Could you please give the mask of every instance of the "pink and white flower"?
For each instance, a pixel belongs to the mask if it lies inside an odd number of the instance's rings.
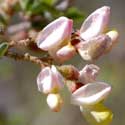
[[[111,32],[106,33],[107,28],[108,28],[110,13],[110,7],[106,6],[103,6],[95,11],[89,16],[88,17],[84,22],[81,27],[79,33],[80,39],[81,37],[81,41],[76,47],[81,57],[85,60],[92,60],[96,59],[107,52],[109,50],[111,50],[112,46],[117,42],[118,38],[118,32],[110,31]],[[114,35],[111,35],[112,34]]]
[[[63,59],[63,58],[64,56],[64,59],[64,61],[67,55],[63,56],[63,57],[59,58],[61,57],[57,56],[57,51],[70,42],[72,29],[73,22],[72,20],[67,18],[68,17],[61,17],[57,19],[46,26],[38,35],[36,40],[37,44],[38,47],[43,50],[48,51],[48,52],[53,58],[54,59],[59,61],[59,59]],[[68,56],[70,55],[71,57],[71,51],[70,53],[69,51]]]
[[[53,64],[51,68],[50,67],[46,67],[42,69],[37,78],[37,83],[38,89],[39,91],[44,93],[46,94],[53,93],[57,93],[64,85],[64,80],[62,76],[59,72]]]

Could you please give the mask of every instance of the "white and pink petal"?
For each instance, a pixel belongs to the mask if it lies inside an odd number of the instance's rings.
[[[55,66],[52,66],[52,68],[48,67],[43,68],[39,74],[37,78],[37,82],[38,90],[41,92],[46,93],[44,94],[54,93],[58,92],[64,85],[63,77],[61,75],[57,70]]]
[[[38,35],[36,40],[37,44],[37,46],[43,50],[48,51],[48,50],[56,47],[62,45],[60,44],[64,44],[64,43],[69,41],[71,36],[73,22],[72,20],[67,18],[68,17],[59,17],[59,18],[55,20],[46,26]]]
[[[91,38],[101,34],[105,32],[107,28],[109,23],[110,11],[110,7],[106,6],[104,6],[96,10],[89,16],[88,17],[84,22],[81,27],[80,32],[80,36],[83,40],[87,40]]]
[[[103,82],[97,82],[93,83],[89,83],[83,86],[78,89],[73,93],[72,94],[71,99],[71,103],[77,105],[81,106],[84,105],[93,105],[98,103],[103,100],[108,96],[111,91],[111,86]]]

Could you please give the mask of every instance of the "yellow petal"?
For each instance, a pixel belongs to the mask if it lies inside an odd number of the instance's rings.
[[[91,125],[110,125],[111,121],[112,121],[113,113],[106,107],[102,104],[100,103],[97,104],[93,106],[85,107],[82,106],[80,107],[81,111],[86,119],[90,124]]]

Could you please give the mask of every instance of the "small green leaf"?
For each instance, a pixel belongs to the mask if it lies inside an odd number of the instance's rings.
[[[4,56],[4,55],[6,52],[8,48],[8,43],[4,42],[5,43],[1,43],[0,46],[0,57]]]
[[[91,124],[89,125],[110,125],[110,124],[112,120],[113,115],[111,111],[101,103],[99,103],[93,106],[87,107],[85,107],[81,106],[80,108],[82,113],[88,122],[89,123]]]

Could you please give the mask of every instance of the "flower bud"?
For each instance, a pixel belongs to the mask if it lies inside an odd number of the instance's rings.
[[[98,103],[106,98],[109,94],[111,90],[111,86],[105,83],[101,82],[97,82],[93,83],[89,83],[83,86],[78,89],[73,93],[72,92],[71,102],[72,104],[79,105],[84,105],[82,106],[86,105],[85,106],[89,105],[93,105]]]
[[[89,64],[91,65],[87,65],[78,73],[80,74],[79,77],[79,81],[85,84],[90,83],[95,81],[100,69],[99,67],[93,64]]]
[[[81,42],[76,45],[76,47],[79,53],[83,59],[89,61],[94,60],[98,58],[102,55],[103,55],[108,45],[108,44],[111,40],[109,37],[109,36],[102,34],[104,35],[100,35],[91,39],[87,41]]]
[[[93,12],[89,17],[88,15],[88,17],[84,22],[81,27],[80,31],[80,35],[83,40],[87,40],[91,38],[101,34],[104,33],[107,27],[109,22],[110,12],[110,8],[111,7],[106,6],[102,7]]]
[[[54,48],[58,48],[63,45],[65,45],[69,42],[71,37],[72,27],[73,21],[65,17],[61,17],[57,19],[45,27],[38,35],[36,41],[37,42],[37,46],[43,50],[47,51],[52,49]]]
[[[65,78],[71,80],[78,80],[79,74],[79,72],[77,68],[72,65],[65,65],[58,67],[58,69]]]
[[[64,85],[64,81],[62,76],[58,71],[54,65],[50,68],[51,67],[46,67],[43,69],[42,70],[39,74],[37,78],[37,82],[38,88],[39,91],[45,93],[45,94],[52,93],[57,93]]]
[[[52,111],[56,112],[60,111],[61,108],[63,103],[62,97],[58,94],[48,94],[47,99],[47,103],[49,107]]]
[[[58,50],[56,54],[58,59],[62,62],[66,61],[72,58],[76,53],[76,52],[75,48],[71,45],[69,45],[69,44],[65,46]]]

